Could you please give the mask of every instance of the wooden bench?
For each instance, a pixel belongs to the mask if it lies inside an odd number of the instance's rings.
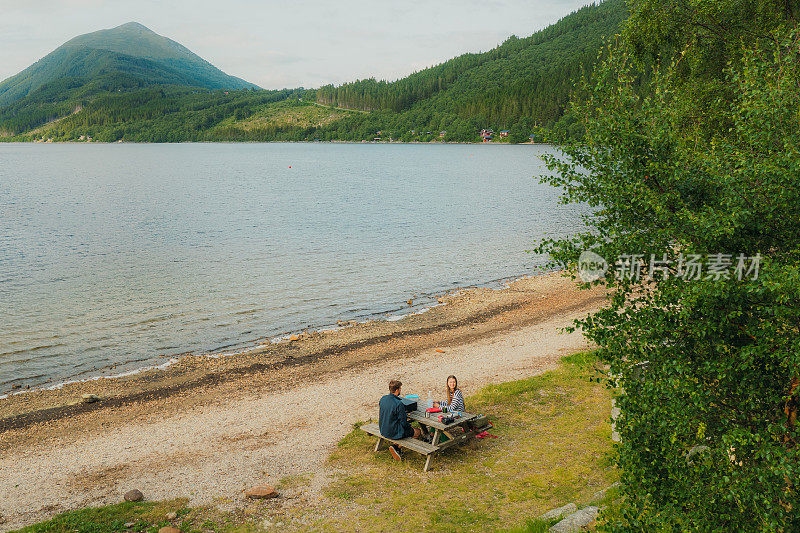
[[[425,473],[429,470],[431,459],[434,454],[439,451],[439,447],[412,437],[405,438],[397,440],[386,438],[381,434],[377,423],[369,423],[361,426],[360,428],[367,433],[378,437],[374,450],[376,452],[380,449],[380,445],[384,440],[401,447],[406,448],[426,456],[426,460],[424,468]]]

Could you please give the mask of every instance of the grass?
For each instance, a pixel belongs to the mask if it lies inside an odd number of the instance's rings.
[[[177,527],[183,531],[189,531],[190,526],[184,519],[189,510],[185,506],[187,500],[183,499],[158,502],[128,502],[97,508],[90,508],[63,513],[50,520],[21,529],[20,532],[29,533],[108,533],[120,531],[157,532],[160,527],[171,525]],[[166,520],[166,515],[171,512],[175,512],[179,516],[174,520],[170,521]],[[126,528],[125,523],[135,523],[131,528]]]
[[[295,102],[279,102],[261,107],[254,115],[242,120],[235,120],[232,116],[215,125],[215,129],[234,127],[246,131],[252,131],[267,127],[295,127],[304,128],[325,126],[351,114],[351,112],[317,106],[311,103],[299,104]]]
[[[564,358],[557,369],[532,378],[486,387],[466,399],[469,411],[488,414],[493,422],[496,439],[476,440],[434,458],[431,472],[422,473],[423,457],[408,451],[402,464],[392,460],[385,449],[373,454],[374,438],[355,427],[342,439],[328,461],[333,477],[322,491],[322,500],[311,509],[281,508],[277,502],[260,504],[241,502],[245,508],[227,513],[210,508],[185,509],[182,502],[125,504],[64,514],[50,521],[22,530],[28,532],[95,532],[118,531],[125,522],[140,520],[134,531],[156,532],[168,511],[180,512],[179,518],[171,523],[184,531],[263,532],[262,521],[283,522],[281,530],[374,531],[414,530],[429,531],[500,531],[530,533],[544,531],[553,523],[536,519],[546,511],[574,501],[579,506],[601,503],[614,505],[616,494],[612,489],[601,502],[593,495],[615,482],[617,475],[611,461],[610,394],[602,385],[589,380],[597,363],[591,353],[580,353]],[[302,493],[309,487],[308,475],[296,475],[281,479],[277,488]]]
[[[581,506],[591,503],[594,494],[617,480],[610,456],[610,395],[602,385],[588,381],[596,363],[593,354],[580,353],[565,358],[558,369],[533,378],[485,387],[466,401],[469,410],[488,414],[494,423],[497,439],[476,440],[460,449],[454,449],[434,458],[432,472],[422,473],[423,456],[408,452],[403,463],[394,462],[386,451],[372,453],[374,439],[356,428],[341,441],[328,462],[340,473],[325,491],[328,498],[339,506],[339,519],[321,519],[312,527],[336,530],[351,528],[366,531],[389,531],[398,523],[413,524],[417,529],[443,531],[496,530],[520,524],[514,531],[539,531],[544,525],[531,518],[572,501]]]

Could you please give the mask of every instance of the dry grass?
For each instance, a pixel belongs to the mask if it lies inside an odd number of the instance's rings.
[[[311,104],[303,105],[283,105],[279,103],[263,107],[253,115],[243,120],[236,121],[232,119],[228,119],[219,124],[217,128],[233,126],[244,131],[258,130],[268,126],[275,127],[293,127],[304,128],[325,126],[350,114],[346,111],[316,106]]]

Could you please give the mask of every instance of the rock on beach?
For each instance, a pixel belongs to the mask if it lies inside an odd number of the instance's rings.
[[[124,500],[130,502],[134,502],[143,500],[143,496],[142,492],[137,489],[133,489],[125,493]]]
[[[246,491],[246,497],[252,499],[263,499],[274,498],[278,496],[277,491],[272,487],[268,485],[259,485],[261,486],[256,486]]]

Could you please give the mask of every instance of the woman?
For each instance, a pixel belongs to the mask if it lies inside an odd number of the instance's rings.
[[[457,380],[453,374],[447,377],[447,386],[446,391],[447,400],[440,402],[433,402],[436,407],[447,408],[450,412],[454,411],[463,412],[465,411],[465,406],[463,396],[461,391],[458,387]]]

